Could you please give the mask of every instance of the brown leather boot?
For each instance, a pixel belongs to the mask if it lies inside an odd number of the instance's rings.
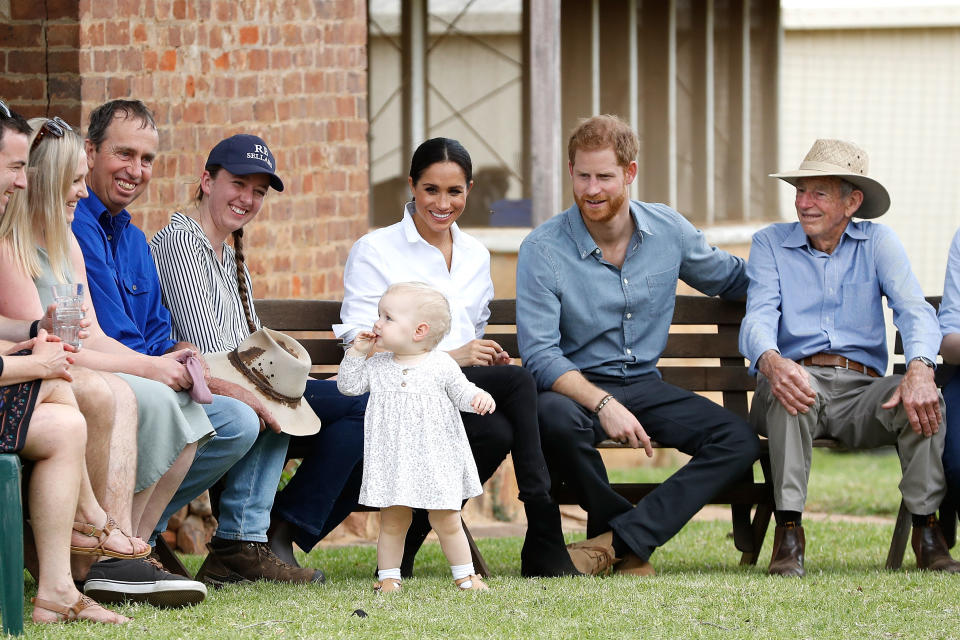
[[[952,573],[960,573],[960,564],[951,557],[945,541],[939,521],[934,515],[930,515],[924,526],[914,526],[912,533],[912,546],[916,556],[918,568],[922,570],[941,571]]]
[[[801,577],[805,576],[804,561],[805,539],[803,527],[790,523],[786,525],[776,527],[772,555],[768,571],[772,575],[778,575],[790,577]]]

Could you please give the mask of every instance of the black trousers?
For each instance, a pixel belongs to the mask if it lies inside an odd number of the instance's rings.
[[[468,367],[461,369],[469,380],[492,395],[496,403],[496,409],[493,413],[482,416],[472,413],[461,413],[481,482],[485,482],[496,470],[507,454],[512,451],[520,499],[525,501],[550,501],[550,479],[542,449],[537,416],[537,393],[535,383],[530,373],[521,367],[510,365]]]
[[[716,493],[744,475],[759,455],[759,439],[745,420],[700,396],[662,381],[655,372],[625,381],[619,377],[587,376],[589,380],[609,393],[634,414],[652,439],[692,456],[690,461],[635,506],[611,489],[601,455],[594,445],[607,438],[596,415],[571,399],[556,392],[541,392],[539,396],[539,416],[544,451],[554,483],[564,481],[576,492],[580,505],[589,513],[588,538],[612,528],[637,556],[645,560],[659,547],[677,533]]]

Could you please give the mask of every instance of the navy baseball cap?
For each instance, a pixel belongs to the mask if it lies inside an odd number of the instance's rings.
[[[218,165],[235,175],[247,175],[261,173],[270,175],[270,186],[279,192],[284,190],[283,182],[275,173],[276,165],[274,157],[264,141],[258,136],[247,134],[237,134],[223,140],[212,149],[205,165]]]

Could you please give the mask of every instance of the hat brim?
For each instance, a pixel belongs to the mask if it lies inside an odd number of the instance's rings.
[[[296,408],[292,408],[267,396],[229,362],[226,352],[205,355],[205,359],[209,367],[211,376],[224,379],[237,384],[254,393],[258,399],[266,405],[281,426],[281,432],[295,436],[306,436],[316,434],[321,428],[321,422],[306,401],[302,397]]]
[[[264,170],[264,166],[259,164],[250,164],[238,163],[236,164],[222,164],[221,166],[232,174],[242,176],[256,174],[264,174],[269,176],[269,182],[271,187],[281,193],[284,189],[284,185],[281,179],[275,174]]]
[[[851,183],[864,194],[863,202],[858,210],[854,213],[853,217],[864,219],[878,218],[888,211],[891,203],[889,194],[883,185],[871,178],[859,174],[837,171],[822,171],[807,169],[800,169],[772,174],[768,177],[780,179],[794,186],[800,178],[815,177],[839,177]]]

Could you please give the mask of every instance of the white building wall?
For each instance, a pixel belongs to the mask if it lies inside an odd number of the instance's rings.
[[[926,294],[941,294],[948,245],[960,221],[960,127],[956,122],[960,109],[960,8],[954,5],[931,10],[890,7],[831,10],[797,6],[783,9],[784,45],[782,50],[780,120],[780,166],[770,170],[796,168],[817,137],[832,137],[852,140],[868,150],[871,166],[870,173],[888,188],[892,201],[891,210],[879,220],[894,228],[903,242]],[[780,211],[784,219],[795,219],[792,188],[783,184]],[[913,27],[889,27],[898,24],[920,24]],[[867,28],[852,28],[858,22]]]

